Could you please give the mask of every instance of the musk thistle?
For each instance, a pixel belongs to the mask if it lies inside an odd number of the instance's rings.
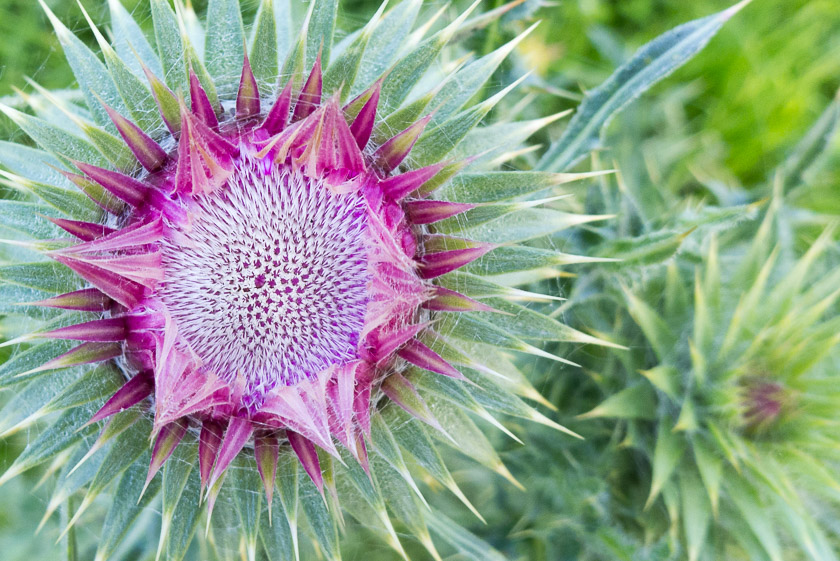
[[[598,272],[576,286],[582,293],[607,295],[600,304],[578,309],[591,325],[611,325],[618,339],[634,351],[599,361],[598,382],[607,397],[580,417],[599,421],[632,460],[616,477],[618,511],[628,526],[643,530],[646,543],[667,540],[674,559],[836,559],[837,417],[837,375],[838,347],[836,225],[823,214],[796,209],[787,191],[808,191],[805,172],[815,167],[837,127],[838,107],[836,99],[778,170],[769,188],[756,188],[752,193],[720,190],[719,201],[756,199],[754,204],[715,207],[693,203],[681,204],[666,192],[653,192],[653,183],[633,184],[613,200],[638,194],[635,216],[603,243],[598,255],[620,250],[631,256],[614,277]]]
[[[505,124],[505,135],[479,123],[516,86],[515,82],[475,105],[468,104],[524,35],[444,76],[429,90],[419,83],[443,52],[513,6],[468,19],[475,5],[428,37],[431,19],[412,33],[421,2],[409,0],[387,11],[385,4],[365,27],[335,42],[336,1],[314,0],[294,34],[287,3],[264,0],[247,40],[237,0],[210,0],[205,26],[179,1],[151,0],[154,48],[118,0],[110,0],[112,42],[90,22],[105,63],[69,31],[43,3],[78,82],[82,104],[39,87],[24,95],[35,115],[0,107],[39,147],[1,144],[2,183],[20,195],[0,203],[10,249],[1,270],[3,314],[30,318],[6,345],[14,351],[0,367],[0,383],[17,394],[0,415],[3,434],[49,421],[1,478],[0,483],[47,461],[58,480],[45,517],[62,508],[66,535],[102,491],[114,492],[95,559],[110,559],[134,521],[159,495],[162,520],[157,555],[183,559],[201,517],[205,515],[211,550],[219,557],[297,559],[303,546],[336,560],[343,511],[366,525],[405,557],[394,522],[439,559],[429,528],[458,551],[474,552],[473,538],[428,507],[413,476],[426,473],[471,506],[440,457],[438,443],[448,443],[515,483],[472,417],[479,417],[508,432],[493,414],[515,415],[564,430],[520,399],[543,400],[511,361],[510,350],[568,363],[538,346],[543,341],[607,344],[517,303],[552,299],[510,286],[536,280],[546,268],[594,260],[523,244],[579,223],[602,219],[543,207],[540,229],[523,221],[534,208],[557,200],[557,185],[586,176],[532,171],[494,171],[529,136],[558,117]],[[310,546],[298,539],[298,529],[312,537]]]
[[[705,253],[705,269],[688,288],[673,270],[666,280],[664,309],[646,302],[628,291],[628,310],[646,335],[657,360],[640,371],[645,380],[613,396],[599,407],[610,409],[630,402],[650,404],[658,419],[650,449],[640,435],[637,444],[651,454],[651,482],[646,509],[661,497],[690,559],[713,558],[728,550],[746,552],[751,558],[788,559],[834,559],[834,547],[823,518],[836,507],[824,490],[836,487],[836,459],[829,449],[836,444],[836,376],[837,318],[835,314],[838,273],[829,271],[810,281],[831,244],[831,230],[825,232],[804,255],[788,267],[771,241],[775,207],[744,254],[719,254],[716,238],[711,238]],[[681,340],[675,337],[686,318],[694,318],[690,334]]]

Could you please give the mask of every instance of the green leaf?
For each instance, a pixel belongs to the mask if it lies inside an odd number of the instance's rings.
[[[277,84],[279,71],[278,42],[274,9],[275,0],[262,0],[257,13],[254,26],[249,59],[251,67],[259,88],[263,94],[271,92]]]
[[[63,265],[55,262],[38,262],[12,265],[0,267],[0,281],[56,294],[75,290],[81,287],[82,281],[70,269]]]
[[[137,23],[123,6],[120,0],[108,0],[113,43],[114,48],[122,61],[140,78],[144,77],[141,61],[158,76],[164,75],[160,60]]]
[[[706,228],[717,231],[735,227],[748,220],[753,220],[758,216],[758,212],[764,204],[764,200],[754,203],[724,207],[704,206],[698,209],[685,210],[678,216],[675,225],[683,231],[687,231],[697,228]]]
[[[47,260],[43,252],[60,249],[68,244],[67,242],[53,241],[36,241],[23,239],[13,231],[7,230],[0,223],[0,263],[33,262]],[[24,323],[8,324],[4,326],[0,325],[0,333],[12,337],[21,335],[20,331]]]
[[[281,59],[287,55],[294,39],[294,18],[292,12],[291,0],[273,0],[273,11],[275,15],[275,24],[277,43],[277,48],[278,58]]]
[[[0,366],[0,387],[12,386],[34,378],[50,374],[52,370],[36,370],[47,362],[70,350],[75,342],[54,340],[32,346],[21,352],[16,354]]]
[[[0,111],[2,111],[43,149],[58,157],[67,164],[71,160],[81,161],[103,167],[111,167],[110,162],[90,143],[66,131],[39,118],[22,113],[7,106],[0,104]]]
[[[3,227],[14,230],[34,239],[46,239],[63,237],[65,232],[47,220],[45,216],[55,217],[58,213],[52,208],[43,204],[17,201],[2,198],[0,202],[0,221]]]
[[[542,172],[538,171],[490,171],[484,172],[462,173],[453,178],[450,183],[440,188],[435,196],[445,200],[472,203],[498,202],[550,191],[552,195],[557,195],[555,188],[562,184],[604,174],[609,172],[599,172],[575,174]]]
[[[689,296],[686,284],[675,261],[668,263],[665,283],[664,296],[664,313],[667,317],[680,318],[686,318],[690,309]]]
[[[149,419],[141,417],[117,436],[100,468],[89,486],[88,491],[77,514],[93,501],[109,484],[127,470],[144,452],[148,451],[149,437],[152,425]]]
[[[814,561],[838,561],[836,549],[830,539],[826,536],[821,527],[822,521],[818,521],[806,511],[800,503],[792,505],[782,499],[777,499],[776,503],[783,516],[789,532],[798,543],[802,550]]]
[[[186,51],[190,47],[194,48],[196,56],[203,60],[204,54],[204,46],[206,34],[204,26],[199,20],[191,1],[177,0],[174,4],[177,19],[181,29]]]
[[[166,547],[166,561],[181,561],[185,556],[197,527],[201,510],[201,505],[199,498],[201,490],[199,469],[192,469],[189,473],[184,487],[171,518],[171,523],[167,534]],[[172,457],[166,466],[172,465]],[[178,450],[183,446],[179,445]]]
[[[610,258],[618,260],[611,268],[627,268],[659,264],[676,255],[685,239],[693,230],[680,233],[665,230],[630,238],[622,238],[611,240],[594,249],[594,255]]]
[[[322,66],[326,68],[329,64],[333,38],[335,33],[335,24],[338,8],[338,0],[312,0],[309,17],[309,25],[306,31],[306,50],[305,65],[307,69],[313,65],[319,52],[321,52]]]
[[[299,487],[298,482],[301,465],[295,453],[288,447],[283,447],[279,453],[276,477],[276,495],[274,503],[281,503],[289,529],[289,538],[293,544],[289,554],[296,560],[300,560],[298,538],[299,502]]]
[[[190,43],[185,43],[185,56],[188,66],[192,68],[205,91],[208,97],[208,101],[218,112],[220,105],[217,89],[209,73],[204,64],[200,59],[196,51],[195,46]],[[172,108],[178,110],[178,108]]]
[[[186,435],[184,440],[175,449],[163,469],[163,497],[162,512],[164,520],[170,523],[173,515],[187,484],[190,475],[196,465],[198,450],[193,438]]]
[[[624,348],[613,343],[586,334],[540,313],[529,309],[524,306],[498,298],[487,298],[484,303],[501,312],[478,312],[473,314],[486,322],[494,325],[514,336],[526,339],[541,341],[555,341],[575,343],[601,345],[616,348]]]
[[[525,246],[511,245],[497,248],[470,264],[462,268],[463,271],[482,276],[497,275],[547,268],[553,268],[564,265],[583,263],[591,263],[605,261],[601,258],[572,255],[550,250]]]
[[[412,535],[425,546],[435,559],[439,558],[425,522],[423,511],[428,508],[418,497],[417,494],[411,492],[405,482],[404,477],[380,456],[373,456],[371,460],[371,470],[375,475],[376,482],[382,490],[382,494],[387,497],[389,509],[397,519],[407,526]]]
[[[384,424],[390,427],[390,432],[401,448],[406,451],[433,477],[442,483],[450,481],[452,477],[437,449],[422,426],[422,422],[410,416],[397,406],[390,404],[381,413]]]
[[[66,411],[49,427],[40,433],[35,440],[31,441],[3,475],[0,479],[0,485],[20,474],[48,460],[93,433],[98,429],[93,425],[81,428],[102,404],[91,402],[80,407]]]
[[[341,462],[335,464],[336,476],[337,484],[344,480],[349,481],[358,493],[358,497],[363,499],[367,504],[375,509],[384,509],[384,500],[372,478],[370,478],[363,468],[352,456],[347,449],[342,447],[339,450]]]
[[[37,91],[30,93],[20,92],[18,96],[20,100],[13,98],[14,102],[10,106],[19,108],[26,112],[30,109],[32,114],[72,134],[78,134],[80,131],[79,122],[92,122],[90,113],[84,105],[81,95],[67,90],[54,92],[46,89],[38,89],[39,84],[30,78],[24,77],[27,84],[35,87]],[[28,106],[28,110],[23,107],[24,103]],[[50,95],[43,95],[46,91]]]
[[[804,176],[815,164],[825,152],[834,137],[840,122],[840,91],[824,111],[817,121],[795,147],[793,151],[783,164],[779,170],[782,192],[787,192],[805,181]]]
[[[335,463],[336,481],[337,491],[341,494],[342,500],[341,506],[358,521],[373,529],[380,539],[392,547],[403,559],[407,558],[390,518],[382,494],[379,489],[379,472],[374,475],[377,466],[399,479],[398,475],[380,458],[376,458],[377,462],[376,466],[372,468],[369,475],[350,454],[346,449],[341,449],[341,464]],[[403,493],[408,494],[407,490],[403,487]],[[414,526],[410,526],[412,533],[414,533]],[[370,524],[375,520],[377,524]],[[422,541],[424,537],[417,537]]]
[[[94,401],[98,403],[103,403],[112,396],[126,381],[121,372],[109,362],[91,369],[86,372],[45,406],[43,412],[53,412],[75,407]]]
[[[25,316],[29,318],[46,321],[61,315],[63,311],[52,308],[48,308],[26,304],[27,303],[36,302],[54,296],[54,293],[46,292],[39,290],[10,283],[0,282],[0,313],[12,316]]]
[[[427,112],[427,108],[432,100],[434,92],[430,92],[421,96],[384,117],[379,125],[374,129],[372,137],[376,143],[381,144],[409,127],[421,118]]]
[[[338,57],[335,61],[331,62],[324,75],[324,91],[328,93],[336,91],[339,87],[343,87],[341,99],[346,99],[359,71],[363,56],[369,41],[381,16],[381,12],[377,12],[368,23],[355,37],[350,44]],[[379,10],[385,7],[384,2]]]
[[[305,41],[306,37],[304,33],[297,40],[292,48],[290,49],[282,67],[281,76],[292,81],[294,90],[299,90],[303,84],[305,57]]]
[[[438,433],[434,433],[434,437],[439,441],[446,444],[492,471],[500,475],[516,486],[522,488],[521,484],[512,476],[502,461],[491,443],[481,430],[465,412],[455,404],[436,395],[424,396],[432,409],[441,426],[452,439],[450,440]]]
[[[694,453],[695,461],[709,500],[713,513],[717,516],[720,491],[723,469],[723,458],[717,456],[707,444],[698,438],[695,438],[692,443],[692,448]]]
[[[72,185],[55,169],[62,167],[62,162],[58,159],[44,151],[19,144],[0,140],[0,165],[12,172],[33,181],[49,184],[69,187]]]
[[[58,19],[42,0],[38,0],[51,22],[84,98],[94,120],[98,125],[117,135],[116,128],[108,116],[100,101],[101,100],[122,114],[127,114],[127,109],[107,68],[91,50],[65,26]]]
[[[204,60],[208,70],[223,98],[230,98],[236,95],[238,88],[243,66],[245,42],[241,11],[238,0],[210,0],[207,10],[207,16]]]
[[[413,163],[418,167],[430,165],[443,159],[470,131],[474,129],[493,108],[496,104],[520,83],[521,79],[514,82],[488,99],[462,111],[449,119],[436,125],[432,124],[421,136],[411,151],[410,157]]]
[[[657,405],[654,393],[647,384],[636,384],[620,391],[610,396],[595,408],[584,414],[580,415],[580,418],[607,418],[656,420]]]
[[[68,499],[84,487],[88,485],[102,465],[106,455],[105,450],[101,448],[90,453],[94,438],[91,434],[84,438],[71,449],[66,451],[67,461],[62,463],[63,459],[60,455],[57,459],[62,465],[56,479],[55,487],[45,511],[45,518],[50,516],[62,505],[67,503]],[[65,526],[69,522],[69,518],[64,522]]]
[[[76,379],[78,374],[71,370],[65,370],[52,375],[49,383],[45,384],[42,380],[34,380],[21,389],[16,387],[15,398],[8,401],[0,412],[0,435],[4,435],[28,426],[42,416],[40,412],[44,406]]]
[[[431,123],[436,124],[444,121],[459,110],[476,94],[513,50],[538,24],[533,24],[519,35],[488,54],[466,65],[448,78],[443,86],[432,101],[432,107],[435,107],[435,113]]]
[[[271,561],[295,561],[295,544],[297,539],[293,537],[288,517],[284,508],[284,502],[275,497],[271,506],[271,516],[261,516],[260,521],[260,529],[259,534],[267,558]]]
[[[98,43],[105,60],[107,68],[121,98],[125,103],[129,113],[123,115],[134,120],[140,127],[148,132],[163,128],[163,122],[160,116],[153,98],[147,86],[129,67],[108,42],[91,19],[86,11],[82,8],[83,13]],[[88,135],[106,156],[113,153],[119,154],[119,150],[128,150],[121,140],[117,141],[123,146],[116,146],[112,150],[105,150],[88,131]],[[137,165],[132,154],[128,152],[129,161]],[[122,166],[118,165],[119,169],[129,169]],[[130,58],[137,59],[136,55]],[[48,100],[51,97],[45,94]]]
[[[168,558],[179,559],[183,557],[189,545],[198,522],[200,485],[200,476],[197,469],[198,449],[194,438],[188,433],[175,449],[163,468],[162,485],[162,521],[159,545],[159,552],[165,548]],[[158,475],[157,480],[162,479]]]
[[[537,348],[508,333],[505,329],[478,318],[476,314],[447,314],[436,325],[437,332],[466,341],[478,341],[482,343],[516,351],[528,353],[568,363],[565,359],[559,358]]]
[[[43,332],[72,325],[76,325],[97,318],[97,314],[86,312],[72,311],[62,310],[59,315],[47,323],[34,327],[31,326],[27,331],[27,335],[37,336],[37,334]]]
[[[104,561],[110,558],[126,535],[136,519],[150,504],[160,490],[160,479],[153,480],[140,497],[144,487],[150,455],[148,452],[126,470],[117,486],[107,515],[98,538],[98,544],[95,561]]]
[[[162,68],[162,74],[154,74],[162,79],[175,92],[180,91],[186,96],[189,91],[186,61],[184,57],[185,49],[178,20],[168,1],[169,0],[151,0],[151,13],[158,54]]]
[[[517,153],[522,143],[531,136],[557,120],[569,114],[570,110],[546,117],[527,121],[501,122],[479,127],[470,132],[453,151],[450,157],[459,158],[474,158],[471,168],[478,169],[484,164],[497,168],[499,161],[506,161],[506,154]],[[532,145],[524,150],[529,151],[533,149]]]
[[[473,384],[461,386],[482,406],[491,411],[524,419],[535,422],[577,437],[575,433],[544,416],[517,396],[513,387],[503,387],[501,379],[496,376],[491,380],[488,375],[465,367],[462,372]],[[446,379],[439,379],[438,385],[451,387],[457,382]],[[499,364],[491,363],[498,368]],[[450,392],[455,395],[455,389]],[[507,380],[508,385],[513,385]]]
[[[453,547],[462,555],[475,561],[506,561],[506,558],[489,544],[468,531],[436,509],[424,511],[424,515],[429,528]]]
[[[328,510],[323,498],[310,478],[304,471],[300,469],[298,473],[299,493],[299,499],[307,518],[307,520],[324,555],[328,561],[340,560],[340,550],[338,544],[338,536],[335,516]]]
[[[483,518],[459,488],[444,462],[437,448],[429,436],[423,422],[411,416],[396,405],[390,404],[381,413],[386,424],[392,428],[392,433],[396,442],[416,460],[418,464],[424,469],[435,479],[446,487],[483,522]]]
[[[490,297],[504,298],[509,300],[534,301],[563,300],[558,297],[516,289],[492,282],[485,278],[457,270],[438,278],[437,282],[444,287],[475,299],[480,299]]]
[[[571,167],[591,150],[597,148],[601,131],[623,107],[638,97],[653,85],[687,62],[704,47],[723,25],[750,0],[745,0],[734,6],[713,15],[698,19],[676,27],[643,46],[623,65],[599,87],[587,93],[576,114],[560,138],[551,145],[539,162],[538,168],[550,171],[562,171]]]
[[[471,240],[493,243],[515,243],[548,236],[572,227],[596,221],[611,219],[612,215],[592,215],[569,213],[547,208],[524,208],[485,223],[476,225],[471,222],[469,216],[465,216],[460,231]],[[453,217],[448,224],[457,223],[458,217]],[[435,230],[439,229],[436,223]]]
[[[730,498],[738,509],[741,519],[745,521],[766,553],[772,561],[782,561],[785,557],[782,553],[782,549],[777,537],[778,531],[772,521],[766,514],[766,508],[761,502],[754,489],[750,487],[740,478],[729,478],[726,482],[726,489]]]
[[[378,457],[381,457],[401,477],[404,484],[408,485],[417,497],[423,498],[408,469],[400,449],[398,446],[394,436],[380,415],[371,415],[371,441]]]
[[[104,212],[89,197],[76,190],[66,189],[28,180],[22,177],[11,175],[0,170],[0,184],[26,192],[30,192],[64,215],[79,220],[94,222],[99,222],[102,218]],[[43,221],[48,222],[44,217]]]
[[[633,319],[641,328],[658,357],[663,360],[672,355],[678,342],[678,335],[666,322],[659,313],[638,297],[630,289],[625,289],[624,293],[629,313]]]
[[[673,474],[685,451],[686,443],[682,434],[673,431],[667,420],[663,420],[658,427],[652,462],[652,475],[650,492],[646,502],[645,508],[649,507],[658,496]]]
[[[244,538],[247,551],[256,551],[257,542],[260,525],[260,518],[264,496],[264,490],[253,454],[247,456],[240,453],[229,468],[228,479],[235,489],[233,505],[238,515],[239,524],[237,530],[239,537]]]
[[[437,59],[440,52],[475,6],[474,5],[464,12],[448,26],[423,42],[395,63],[383,84],[380,99],[383,114],[389,113],[401,105],[412,89],[429,68]]]
[[[695,561],[699,558],[705,544],[712,514],[709,502],[700,479],[690,471],[686,471],[680,474],[680,496],[682,508],[682,524],[686,538],[689,561]]]
[[[391,8],[377,26],[371,37],[363,56],[357,77],[351,95],[356,95],[365,89],[385,72],[398,53],[401,45],[410,32],[416,19],[423,0],[404,0],[403,2]]]
[[[682,385],[680,377],[680,372],[673,366],[665,364],[661,364],[647,370],[640,370],[639,372],[658,389],[662,391],[672,399],[676,400],[680,389]]]
[[[128,116],[142,129],[148,133],[163,130],[164,124],[157,106],[148,85],[135,74],[119,56],[116,52],[103,42],[102,49],[107,65],[117,88],[128,109]]]

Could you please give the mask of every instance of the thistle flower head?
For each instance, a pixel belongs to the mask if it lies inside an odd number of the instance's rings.
[[[89,346],[121,344],[124,369],[154,383],[138,384],[131,379],[94,417],[97,421],[139,401],[153,393],[157,439],[174,438],[164,428],[175,422],[178,440],[189,422],[233,425],[218,447],[203,445],[200,456],[205,484],[212,484],[251,437],[254,429],[286,431],[309,474],[322,487],[320,469],[312,445],[334,452],[334,436],[366,464],[362,433],[369,431],[371,385],[392,370],[398,351],[423,368],[433,359],[447,375],[455,369],[415,338],[426,326],[419,307],[437,296],[429,279],[463,266],[487,251],[486,245],[429,254],[423,250],[424,232],[414,226],[400,203],[441,169],[439,165],[394,175],[429,121],[425,118],[366,153],[382,86],[378,81],[358,98],[359,113],[348,123],[337,94],[321,103],[323,78],[319,58],[297,96],[290,78],[269,112],[261,114],[259,89],[246,56],[232,115],[209,103],[205,89],[191,72],[192,110],[181,102],[178,122],[168,124],[178,132],[177,145],[168,153],[134,124],[106,106],[109,118],[146,171],[137,177],[76,161],[84,176],[123,204],[107,233],[97,223],[56,223],[81,240],[50,255],[96,287],[84,296],[107,304],[107,317],[47,332],[41,336],[86,341],[56,361],[70,360]],[[434,212],[425,199],[414,202],[415,212]],[[467,210],[465,205],[445,210],[441,219]],[[453,291],[449,296],[477,309],[471,300]],[[152,458],[153,469],[167,458]],[[54,298],[47,305],[62,307]]]
[[[742,416],[745,430],[750,433],[762,433],[769,429],[781,417],[790,401],[789,393],[780,383],[754,378],[746,380],[742,383],[743,390],[742,405],[743,409]]]
[[[649,462],[651,473],[645,511],[658,512],[654,506],[662,499],[670,513],[672,526],[680,533],[681,549],[690,560],[720,555],[723,550],[759,551],[771,559],[782,559],[791,539],[800,540],[796,548],[813,558],[822,558],[831,547],[819,515],[809,509],[824,498],[828,509],[837,506],[821,490],[833,477],[835,459],[824,452],[828,442],[833,442],[832,425],[837,403],[834,392],[825,392],[833,375],[838,339],[836,331],[837,270],[823,274],[832,235],[829,227],[802,256],[787,254],[774,244],[779,226],[780,200],[775,198],[750,242],[721,252],[715,235],[708,237],[702,255],[703,269],[672,262],[654,284],[626,287],[627,309],[647,341],[633,365],[642,376],[633,376],[631,385],[608,398],[587,416],[620,418],[627,422],[628,440]]]
[[[184,556],[200,513],[199,494],[238,513],[245,527],[231,539],[253,559],[258,548],[297,546],[298,504],[302,504],[320,552],[337,557],[338,497],[353,516],[367,522],[374,515],[382,538],[404,555],[385,504],[434,557],[438,557],[427,523],[458,548],[459,537],[417,508],[424,503],[403,454],[472,507],[443,464],[432,439],[435,434],[515,482],[465,410],[504,428],[487,409],[530,419],[562,429],[516,396],[541,399],[506,355],[510,350],[564,361],[534,345],[542,341],[603,343],[515,302],[545,298],[507,285],[531,282],[545,269],[586,259],[513,243],[545,236],[579,222],[600,219],[545,209],[546,225],[536,230],[516,215],[556,198],[534,201],[532,196],[580,176],[542,172],[503,173],[486,169],[515,154],[509,150],[552,119],[509,125],[503,138],[478,124],[513,86],[472,107],[464,107],[523,36],[447,76],[432,91],[409,96],[446,44],[483,26],[494,14],[467,21],[468,11],[422,42],[423,29],[405,40],[421,6],[413,0],[383,12],[340,45],[333,45],[336,2],[313,1],[296,37],[282,37],[279,23],[289,18],[273,0],[262,1],[248,50],[236,0],[211,0],[204,30],[188,6],[153,0],[154,50],[119,3],[111,0],[113,44],[94,27],[105,63],[82,44],[47,10],[77,78],[88,112],[34,85],[73,126],[66,130],[33,115],[2,108],[44,151],[6,144],[0,154],[7,184],[42,201],[7,204],[3,212],[21,224],[37,261],[0,270],[11,301],[5,309],[43,318],[43,326],[13,341],[22,351],[0,368],[1,383],[42,385],[51,378],[63,381],[28,416],[9,416],[2,429],[14,430],[56,411],[66,411],[56,422],[69,435],[50,447],[36,440],[3,477],[3,481],[62,452],[57,497],[69,492],[71,477],[110,449],[69,527],[105,487],[120,476],[120,491],[146,501],[161,488],[156,473],[164,468],[162,533],[158,552],[177,560]],[[125,533],[127,506],[116,502],[98,558],[106,558]],[[78,401],[66,396],[93,385],[105,396]],[[27,217],[36,211],[50,219],[35,225]],[[89,441],[96,424],[107,420],[98,437]],[[225,540],[224,528],[215,526],[217,544]],[[202,56],[194,40],[206,36]],[[222,485],[229,471],[236,485]]]

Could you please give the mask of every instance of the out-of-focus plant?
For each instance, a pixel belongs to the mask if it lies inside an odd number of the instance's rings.
[[[620,219],[569,241],[571,250],[578,244],[599,248],[594,254],[622,258],[612,271],[604,266],[574,280],[569,304],[557,311],[628,346],[629,352],[598,353],[584,362],[606,397],[580,419],[614,419],[622,446],[638,459],[631,469],[614,480],[614,497],[635,497],[617,510],[626,527],[638,524],[645,539],[668,535],[674,556],[691,559],[835,559],[836,553],[836,453],[838,362],[836,215],[831,206],[803,205],[803,201],[837,192],[836,186],[811,184],[832,142],[838,119],[838,103],[835,99],[764,185],[743,190],[717,181],[698,168],[692,191],[669,186],[668,175],[655,173],[670,156],[693,148],[690,140],[668,143],[667,111],[653,118],[634,111],[624,117],[663,122],[664,136],[641,147],[650,159],[638,159],[639,146],[622,132],[610,138],[613,150],[605,155],[621,172],[588,193],[588,211],[619,213]]]

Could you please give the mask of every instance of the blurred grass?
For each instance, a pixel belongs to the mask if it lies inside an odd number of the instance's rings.
[[[716,136],[718,141],[717,167],[730,170],[745,186],[760,183],[816,118],[840,85],[840,14],[835,0],[764,0],[753,2],[724,27],[708,48],[648,94],[658,97],[687,83],[695,83],[699,94],[686,106],[688,119],[687,136],[702,133]],[[724,9],[733,2],[725,0],[699,0],[688,2],[677,0],[580,0],[576,2],[563,2],[529,41],[531,62],[539,68],[541,75],[554,85],[573,91],[591,88],[600,83],[620,61],[645,42],[683,22]],[[620,127],[620,118],[612,128]]]
[[[24,76],[33,77],[49,89],[69,87],[73,81],[72,73],[65,61],[58,42],[46,17],[35,0],[0,0],[0,36],[7,39],[0,42],[0,96],[12,94],[14,87],[23,87]],[[47,5],[72,29],[89,44],[94,44],[93,36],[86,24],[75,0],[46,0]],[[96,21],[103,21],[107,14],[107,4],[99,0],[86,0],[82,3]],[[128,9],[134,10],[146,3],[142,0],[125,0],[124,4]]]

